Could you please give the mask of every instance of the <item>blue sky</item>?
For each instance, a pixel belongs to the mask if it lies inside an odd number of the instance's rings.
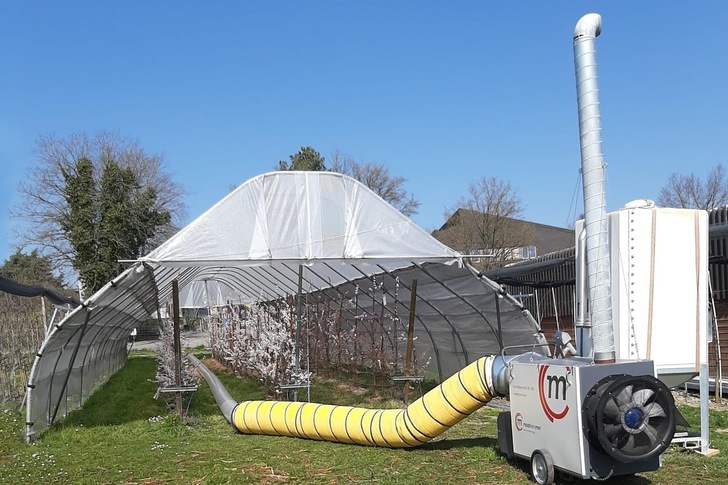
[[[19,202],[16,187],[33,165],[36,140],[42,135],[66,136],[81,131],[92,134],[105,129],[136,140],[150,153],[164,154],[168,169],[188,191],[189,222],[243,181],[272,169],[307,144],[328,158],[336,149],[359,160],[380,163],[407,179],[406,187],[422,204],[413,220],[428,231],[444,223],[443,212],[465,194],[470,181],[487,175],[510,181],[518,190],[526,220],[565,227],[581,209],[572,206],[580,166],[572,42],[573,27],[582,15],[593,11],[603,15],[603,31],[597,42],[609,211],[635,198],[655,198],[671,172],[703,174],[726,159],[728,140],[728,29],[724,28],[728,2],[603,1],[559,2],[300,1],[284,2],[176,2],[4,2],[0,10],[0,263],[12,252],[12,230],[19,222],[8,219],[8,208]]]

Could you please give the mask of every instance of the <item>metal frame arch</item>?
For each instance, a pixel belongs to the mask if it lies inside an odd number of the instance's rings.
[[[493,335],[501,344],[500,346],[502,351],[502,336],[498,335],[498,332],[488,320],[484,313],[473,304],[465,298],[458,294],[444,282],[437,279],[425,268],[421,265],[417,263],[413,264],[418,268],[439,284],[449,292],[475,311],[483,320]],[[494,288],[493,292],[498,299],[498,293]]]
[[[470,362],[467,349],[459,332],[450,319],[445,316],[441,311],[425,299],[418,293],[417,298],[434,310],[437,314],[441,316],[451,329],[461,347],[466,363]],[[403,282],[400,277],[400,285],[411,292],[411,288]],[[380,265],[376,265],[381,269],[388,274],[392,275],[391,273]],[[438,367],[440,370],[441,378],[442,380],[442,368],[440,367],[438,361]],[[437,349],[436,345],[433,340],[433,347]],[[439,349],[436,353],[439,360]]]

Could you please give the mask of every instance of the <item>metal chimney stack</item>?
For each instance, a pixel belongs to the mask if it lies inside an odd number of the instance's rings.
[[[574,51],[577,91],[585,218],[587,278],[590,314],[591,318],[594,361],[598,363],[607,363],[615,360],[614,332],[612,314],[608,222],[606,216],[605,185],[605,172],[606,166],[603,159],[597,77],[595,41],[601,30],[601,16],[597,14],[587,14],[578,21],[574,34]]]

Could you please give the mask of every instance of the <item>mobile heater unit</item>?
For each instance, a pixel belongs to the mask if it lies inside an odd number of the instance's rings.
[[[522,354],[511,359],[506,370],[509,379],[510,411],[498,415],[498,441],[500,450],[510,459],[516,457],[530,460],[532,474],[539,485],[553,483],[555,469],[575,477],[604,479],[613,476],[656,470],[660,467],[660,454],[670,445],[675,429],[674,403],[670,390],[654,376],[653,361],[627,361],[598,365],[586,358],[555,359],[537,354]]]
[[[660,456],[672,441],[678,416],[669,387],[655,376],[664,377],[672,387],[697,374],[697,367],[707,352],[704,336],[706,299],[706,213],[656,208],[651,202],[633,203],[617,213],[606,215],[605,188],[605,164],[603,160],[597,78],[595,40],[601,31],[601,16],[589,13],[578,21],[574,34],[574,46],[585,218],[577,224],[577,270],[575,319],[576,349],[567,334],[556,334],[555,358],[534,353],[503,357],[499,374],[493,379],[499,392],[510,396],[510,410],[498,416],[498,441],[500,450],[508,457],[530,460],[533,477],[539,485],[552,484],[556,471],[572,477],[600,479],[656,470],[660,467]],[[672,267],[675,279],[664,270]]]

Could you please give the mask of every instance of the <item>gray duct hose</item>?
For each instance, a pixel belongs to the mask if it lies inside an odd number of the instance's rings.
[[[237,403],[230,395],[222,383],[201,361],[189,353],[187,357],[190,361],[200,373],[207,383],[211,390],[217,404],[228,423],[232,423],[232,414]]]

